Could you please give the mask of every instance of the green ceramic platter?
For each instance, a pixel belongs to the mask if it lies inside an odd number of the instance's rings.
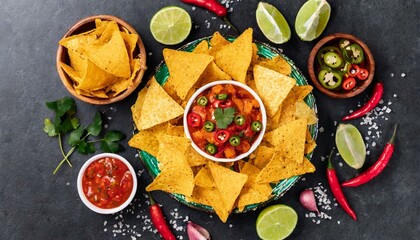
[[[255,42],[258,48],[258,56],[265,58],[271,58],[280,55],[291,65],[292,69],[290,76],[296,79],[298,85],[308,85],[307,81],[299,69],[295,65],[293,61],[276,49],[264,43],[259,42]],[[300,176],[296,176],[283,180],[272,186],[272,197],[264,203],[247,205],[242,212],[244,212],[257,209],[266,205],[270,202],[278,199],[285,194],[288,189],[289,189],[299,180]],[[158,165],[158,160],[153,156],[144,151],[139,150],[139,156],[143,164],[151,177],[155,178],[160,172]],[[183,195],[177,194],[170,194],[170,196],[183,204],[196,209],[209,212],[214,212],[212,207],[193,202],[187,201]],[[155,70],[155,74],[154,75],[156,79],[161,85],[165,84],[169,76],[169,72],[166,64],[162,61]],[[211,37],[208,37],[199,39],[185,45],[177,50],[192,52],[199,43],[204,40],[209,41]],[[308,105],[311,108],[317,113],[315,98],[311,92],[304,100]],[[318,125],[314,124],[309,126],[310,133],[315,140],[318,132]],[[231,42],[237,38],[234,37],[226,37]],[[312,152],[306,156],[310,160],[312,156]],[[233,212],[237,213],[239,212],[236,208]]]

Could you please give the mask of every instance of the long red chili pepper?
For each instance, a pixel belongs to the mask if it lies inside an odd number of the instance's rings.
[[[386,145],[378,160],[368,169],[364,172],[358,176],[343,183],[342,182],[342,186],[347,187],[356,187],[366,183],[370,181],[381,173],[387,165],[393,154],[395,145],[394,143],[398,124],[396,124],[394,128],[393,134],[391,138]]]
[[[340,186],[340,184],[337,177],[336,172],[331,162],[331,158],[333,154],[333,150],[330,155],[328,160],[327,173],[327,178],[332,192],[334,196],[338,202],[347,214],[348,214],[355,220],[357,220],[357,217],[355,213],[350,206],[345,197]]]
[[[384,89],[383,86],[383,82],[379,82],[375,85],[372,96],[366,104],[362,107],[349,115],[342,118],[342,121],[350,120],[362,117],[376,107],[379,103],[382,97]]]
[[[181,0],[181,2],[182,2],[200,7],[204,8],[214,13],[219,17],[223,19],[229,26],[237,32],[239,31],[228,21],[227,16],[227,9],[221,4],[215,0]]]
[[[151,204],[149,208],[150,213],[152,222],[164,240],[174,240],[176,239],[172,232],[171,231],[165,219],[161,209],[157,203],[155,202],[150,193],[149,193]]]

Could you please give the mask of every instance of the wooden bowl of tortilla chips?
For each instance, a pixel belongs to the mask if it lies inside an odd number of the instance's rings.
[[[97,15],[84,18],[80,20],[70,28],[59,42],[56,59],[56,66],[61,80],[68,91],[76,98],[87,103],[98,105],[102,105],[114,103],[122,100],[133,92],[142,80],[146,68],[146,52],[142,40],[134,28],[129,24],[123,20],[111,15]]]

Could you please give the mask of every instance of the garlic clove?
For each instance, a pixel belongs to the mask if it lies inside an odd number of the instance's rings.
[[[308,210],[317,212],[319,216],[319,210],[318,210],[316,201],[314,193],[311,189],[305,189],[300,195],[300,203]]]
[[[187,232],[189,240],[210,240],[210,234],[206,229],[201,226],[189,221],[187,225]]]

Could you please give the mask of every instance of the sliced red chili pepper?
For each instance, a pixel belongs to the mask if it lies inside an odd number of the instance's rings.
[[[226,108],[232,106],[232,101],[230,100],[215,100],[212,104],[213,107],[216,108]]]
[[[398,124],[396,124],[394,128],[393,134],[391,138],[387,144],[386,145],[382,153],[377,161],[368,169],[364,172],[358,176],[343,183],[342,182],[342,186],[347,187],[356,187],[366,183],[370,181],[377,176],[384,170],[392,156],[394,151],[394,145]]]
[[[333,154],[333,151],[331,151],[328,161],[327,172],[327,179],[330,186],[332,192],[337,201],[346,213],[350,215],[354,220],[357,220],[357,216],[353,210],[350,206],[344,195],[340,186],[340,184],[337,177],[336,172],[331,162],[331,158]]]
[[[343,117],[342,121],[350,120],[362,117],[373,109],[378,105],[382,97],[384,89],[383,88],[383,84],[382,82],[378,82],[375,86],[372,97],[369,100],[363,107],[347,116]]]
[[[368,70],[363,68],[360,68],[358,74],[357,72],[357,76],[356,77],[360,80],[366,80],[368,78],[369,74]]]
[[[196,113],[192,112],[187,115],[187,122],[189,126],[194,127],[201,127],[202,123],[202,119],[200,115]]]
[[[222,144],[226,142],[229,138],[231,134],[228,130],[219,130],[214,133],[214,135],[215,141],[220,144]]]
[[[342,88],[345,90],[349,90],[353,89],[356,85],[356,79],[352,77],[349,77],[344,80],[342,84]]]
[[[351,77],[356,77],[359,72],[360,68],[357,64],[352,64],[348,70],[348,76]]]

